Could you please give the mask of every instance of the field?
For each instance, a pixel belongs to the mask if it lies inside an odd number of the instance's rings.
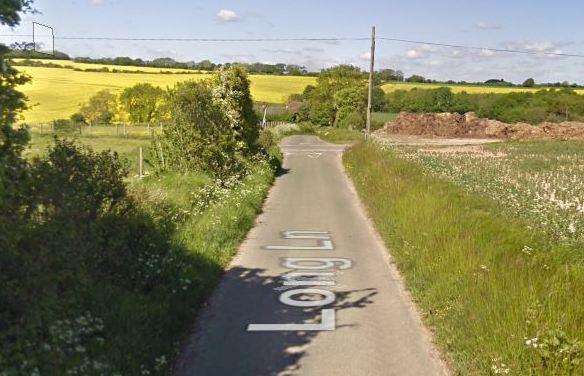
[[[495,93],[527,92],[542,90],[544,88],[504,87],[488,86],[466,85],[454,85],[436,84],[414,83],[401,83],[396,82],[392,83],[389,83],[382,85],[382,89],[386,92],[392,92],[398,90],[410,90],[415,88],[424,89],[433,89],[441,87],[450,87],[454,93],[466,92],[470,94]],[[577,90],[577,93],[584,94],[584,89]]]
[[[32,82],[22,86],[21,90],[27,95],[32,108],[24,113],[24,122],[33,123],[46,122],[59,118],[66,118],[78,110],[80,106],[98,91],[106,89],[116,92],[133,85],[146,82],[165,88],[186,80],[200,80],[211,77],[209,74],[171,74],[149,73],[119,73],[83,72],[63,68],[27,67],[23,66],[16,68],[32,77]],[[306,85],[314,83],[315,77],[306,77],[250,75],[253,100],[274,103],[283,103],[290,94],[302,92]],[[117,69],[128,69],[137,67],[125,67],[121,66]]]
[[[382,141],[378,143],[360,143],[344,156],[344,162],[371,217],[387,245],[427,323],[435,332],[438,343],[449,356],[456,374],[571,375],[584,373],[584,313],[581,308],[584,297],[584,197],[584,143],[551,141],[496,143],[483,146],[399,146]]]
[[[127,163],[130,178],[138,175],[138,170],[139,148],[143,147],[144,158],[147,158],[147,150],[150,145],[150,130],[145,126],[129,126],[124,129],[120,126],[103,126],[83,127],[80,131],[76,131],[69,133],[54,133],[47,127],[35,126],[31,128],[31,141],[24,153],[29,158],[46,154],[47,149],[52,145],[54,136],[69,138],[73,139],[79,143],[90,147],[96,151],[101,151],[110,149],[117,152]],[[144,170],[148,171],[148,166],[146,162]]]
[[[40,62],[46,64],[54,64],[66,67],[72,67],[76,69],[81,69],[85,70],[88,69],[92,70],[104,68],[128,71],[137,71],[151,73],[169,72],[176,73],[184,72],[193,74],[198,72],[193,70],[170,68],[141,67],[139,66],[125,66],[104,64],[82,63],[69,60],[47,59],[29,59],[31,60]],[[19,62],[27,59],[14,59],[14,61]]]

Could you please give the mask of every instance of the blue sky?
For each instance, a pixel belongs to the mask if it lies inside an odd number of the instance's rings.
[[[379,36],[500,48],[524,49],[539,52],[584,53],[584,2],[572,0],[545,1],[507,0],[444,0],[326,1],[312,0],[280,1],[256,0],[242,1],[140,0],[36,0],[36,7],[42,14],[25,16],[21,27],[13,29],[3,28],[0,34],[30,33],[32,20],[53,25],[60,36],[257,38],[266,37],[368,37],[371,25],[376,25]],[[149,58],[168,56],[179,60],[250,61],[297,63],[315,69],[341,63],[350,63],[366,68],[368,45],[367,41],[329,42],[275,42],[249,43],[71,41],[57,40],[57,48],[74,56],[127,56]],[[584,59],[545,56],[521,56],[485,51],[473,51],[378,41],[377,50],[378,69],[388,67],[401,69],[407,74],[421,74],[434,79],[479,80],[498,77],[519,82],[531,76],[538,81],[572,81],[584,83]],[[9,42],[11,38],[3,36],[2,41]]]

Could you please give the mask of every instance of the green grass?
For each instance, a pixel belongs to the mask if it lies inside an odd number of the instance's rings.
[[[60,68],[32,67],[20,66],[17,69],[27,74],[32,78],[31,82],[19,88],[29,99],[30,109],[25,112],[21,121],[31,123],[46,122],[61,118],[67,118],[78,110],[80,106],[98,91],[106,89],[117,93],[127,87],[140,83],[150,83],[156,86],[164,88],[173,86],[178,82],[189,80],[202,80],[212,76],[208,74],[173,74],[145,73],[112,73],[75,71],[70,69]],[[250,75],[251,91],[254,100],[273,103],[282,103],[292,94],[302,92],[307,85],[316,83],[314,77],[273,76],[263,75]],[[136,67],[120,66],[116,69],[131,69]]]
[[[457,184],[438,177],[404,154],[372,144],[360,143],[344,156],[344,163],[376,227],[389,249],[428,325],[435,331],[438,344],[451,360],[456,374],[491,374],[508,368],[511,375],[563,375],[584,373],[582,342],[584,338],[584,259],[582,243],[561,242],[532,227],[527,219],[517,215],[509,215],[502,202],[467,191]],[[528,341],[537,337],[537,348]]]
[[[388,122],[393,121],[397,116],[397,114],[388,112],[373,112],[372,115],[372,123],[379,123],[384,124]]]
[[[242,181],[225,190],[219,190],[207,176],[195,173],[182,174],[170,173],[133,180],[130,190],[142,209],[154,219],[165,236],[169,236],[169,246],[182,261],[183,273],[176,277],[176,290],[168,295],[179,294],[180,299],[174,296],[160,296],[159,301],[121,302],[128,305],[125,311],[129,316],[112,317],[102,313],[106,327],[111,331],[108,341],[112,346],[102,355],[123,374],[145,374],[142,368],[156,375],[170,374],[169,368],[188,335],[200,309],[219,281],[225,268],[235,254],[239,245],[253,225],[256,216],[261,210],[263,201],[274,178],[274,173],[267,163],[257,163],[252,173]],[[164,260],[152,259],[150,268],[164,268]],[[118,316],[125,309],[117,308],[110,310]],[[164,364],[159,365],[158,359],[165,359]],[[137,315],[136,306],[142,307]],[[213,196],[207,192],[219,192]],[[170,291],[173,286],[165,286]]]
[[[320,127],[322,128],[317,128],[315,134],[324,140],[328,142],[340,144],[349,144],[357,141],[363,139],[363,132],[358,130],[344,129],[337,128],[333,127]]]
[[[147,150],[150,145],[150,135],[147,127],[137,126],[130,126],[126,127],[127,138],[124,135],[122,127],[110,126],[100,126],[98,127],[83,127],[81,134],[77,131],[68,133],[53,133],[46,127],[42,130],[38,127],[31,128],[31,141],[25,151],[25,156],[29,158],[44,155],[52,144],[55,136],[72,139],[81,144],[89,147],[96,151],[111,150],[116,151],[126,162],[131,176],[138,175],[138,168],[139,148],[143,147],[144,158],[147,158]],[[145,165],[146,170],[149,166]]]

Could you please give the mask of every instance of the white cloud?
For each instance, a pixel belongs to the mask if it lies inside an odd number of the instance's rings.
[[[364,52],[359,55],[359,59],[365,61],[370,61],[371,55],[371,53],[369,52]]]
[[[216,15],[219,21],[222,22],[234,22],[240,20],[240,18],[235,12],[231,10],[221,9]]]
[[[492,57],[496,55],[495,51],[487,49],[482,49],[480,52],[480,56],[485,57]]]
[[[424,57],[424,52],[420,49],[411,49],[406,52],[406,57],[409,59],[420,59]]]
[[[104,4],[105,2],[105,0],[89,0],[90,4],[90,5],[95,6],[100,6]]]
[[[560,54],[564,52],[561,47],[566,46],[572,44],[568,42],[564,43],[556,43],[549,41],[517,41],[515,42],[510,42],[506,44],[506,48],[511,49],[528,51],[531,52],[541,54],[541,57],[554,58],[559,58],[559,56],[555,56],[552,54]]]
[[[502,26],[498,24],[494,23],[484,22],[486,21],[480,21],[482,22],[477,22],[475,25],[475,27],[481,30],[497,30],[502,29]]]

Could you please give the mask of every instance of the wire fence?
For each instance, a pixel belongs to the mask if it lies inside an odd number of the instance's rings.
[[[107,137],[128,138],[149,139],[156,135],[161,134],[164,127],[163,123],[151,124],[141,124],[119,123],[103,125],[71,124],[61,127],[52,122],[46,123],[30,123],[26,124],[32,133],[42,135],[60,135],[90,137]]]

